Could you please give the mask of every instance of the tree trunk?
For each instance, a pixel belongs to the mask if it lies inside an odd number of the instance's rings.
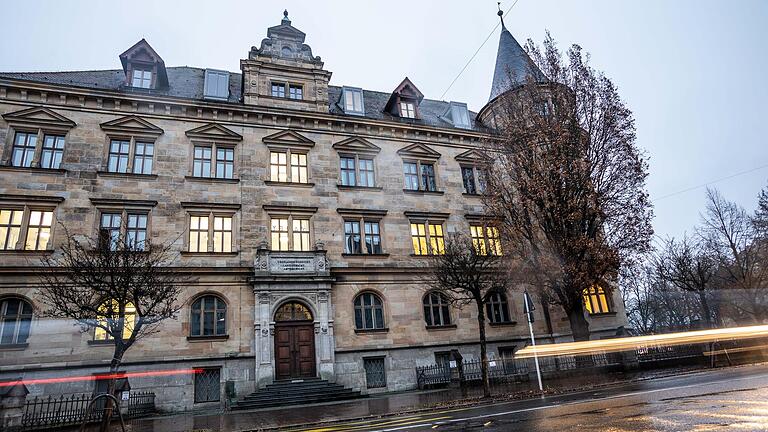
[[[588,341],[590,337],[589,324],[584,315],[584,311],[581,303],[579,301],[578,305],[567,312],[570,325],[574,341]]]
[[[486,341],[485,322],[485,314],[483,308],[483,302],[477,302],[478,312],[478,324],[480,344],[481,370],[481,378],[483,386],[483,394],[484,398],[488,398],[491,396],[488,372],[488,361]]]
[[[698,293],[701,305],[704,324],[705,324],[706,328],[712,328],[712,316],[710,307],[708,301],[706,297],[706,292],[702,290],[699,290]]]
[[[116,344],[113,359],[111,360],[108,381],[107,395],[114,395],[115,391],[115,376],[119,370],[121,363],[121,359],[124,351],[121,347],[117,346],[118,342]],[[108,432],[110,425],[113,411],[115,407],[111,398],[105,398],[104,410],[99,432]]]

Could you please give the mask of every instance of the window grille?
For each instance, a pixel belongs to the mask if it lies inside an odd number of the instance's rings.
[[[196,370],[194,382],[194,403],[215,402],[220,401],[220,369],[216,368],[206,368]]]
[[[384,357],[378,358],[368,358],[364,359],[364,366],[366,377],[367,388],[381,388],[386,387],[386,373]]]

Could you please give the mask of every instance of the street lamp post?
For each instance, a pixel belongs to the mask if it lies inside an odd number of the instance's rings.
[[[533,330],[532,323],[534,322],[533,311],[535,308],[532,300],[526,289],[524,292],[524,305],[528,323],[529,324],[529,328],[532,346],[533,347],[534,359],[536,369],[538,384],[540,391],[543,391],[543,388],[538,357],[535,348],[536,345]]]

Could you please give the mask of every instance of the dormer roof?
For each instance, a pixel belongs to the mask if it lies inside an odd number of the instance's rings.
[[[159,55],[149,44],[143,37],[142,39],[124,52],[119,57],[125,74],[127,75],[130,68],[129,65],[133,63],[150,64],[157,66],[157,88],[168,88],[168,78],[163,59]]]
[[[398,112],[397,105],[401,100],[415,101],[418,106],[424,98],[424,96],[420,90],[412,83],[408,77],[407,76],[395,89],[391,94],[385,106],[385,111],[395,114]]]

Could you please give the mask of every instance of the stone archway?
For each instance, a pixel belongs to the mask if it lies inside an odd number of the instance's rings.
[[[277,310],[274,317],[275,327],[274,347],[275,359],[275,379],[288,379],[316,377],[314,320],[310,309],[305,305],[297,301],[290,301],[281,305]]]

